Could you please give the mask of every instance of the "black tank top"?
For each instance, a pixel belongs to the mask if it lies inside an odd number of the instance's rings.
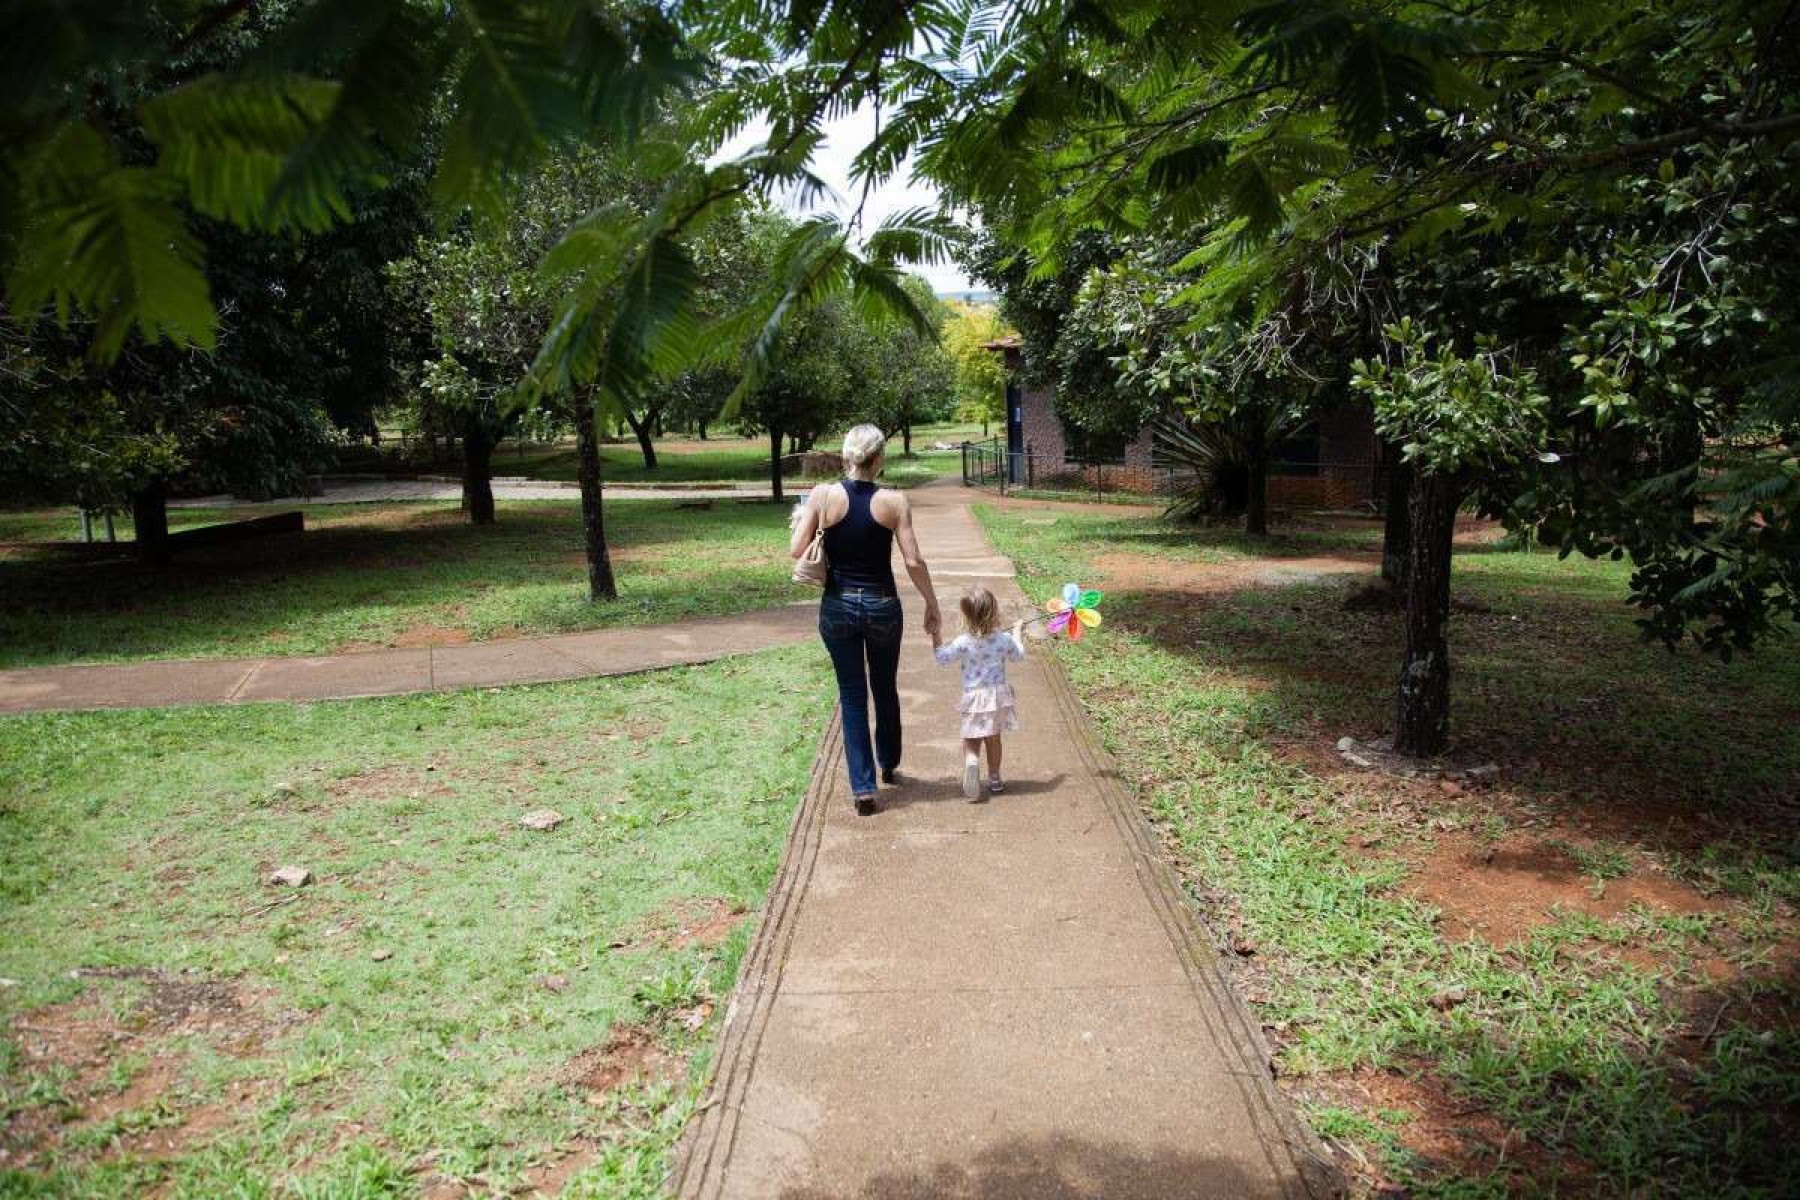
[[[879,522],[872,512],[872,500],[880,485],[870,481],[847,479],[841,481],[848,498],[848,511],[842,519],[825,529],[823,543],[829,566],[827,592],[837,592],[850,589],[864,589],[888,595],[897,595],[891,564],[893,531]]]

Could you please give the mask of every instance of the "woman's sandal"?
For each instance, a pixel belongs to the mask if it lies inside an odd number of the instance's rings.
[[[1002,793],[1005,789],[1005,785],[1004,780],[996,777],[990,777],[987,786],[990,793],[995,794]]]

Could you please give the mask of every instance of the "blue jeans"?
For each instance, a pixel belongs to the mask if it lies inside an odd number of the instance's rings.
[[[876,763],[884,770],[898,768],[902,744],[900,707],[896,679],[904,621],[900,599],[862,590],[824,595],[819,612],[819,632],[832,660],[838,683],[845,754],[852,792],[859,796],[877,792]],[[871,755],[869,717],[871,691],[875,717],[875,750]]]

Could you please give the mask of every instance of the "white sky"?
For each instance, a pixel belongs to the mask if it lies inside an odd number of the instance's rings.
[[[846,217],[854,210],[859,191],[850,181],[850,165],[855,155],[875,133],[874,109],[866,107],[824,125],[826,139],[814,154],[812,170],[831,187],[836,196],[822,198],[809,209],[803,208],[791,197],[781,201],[790,212],[827,211]],[[909,163],[891,181],[873,191],[864,210],[864,231],[872,230],[892,213],[920,206],[935,208],[940,197],[932,184],[912,179]],[[917,265],[907,268],[926,277],[938,293],[970,290],[977,287],[957,263],[947,262],[932,266]],[[768,126],[758,121],[722,147],[716,158],[730,158],[747,151],[767,138]]]

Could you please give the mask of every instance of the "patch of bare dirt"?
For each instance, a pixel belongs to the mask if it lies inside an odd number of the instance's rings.
[[[466,628],[456,627],[425,622],[418,622],[407,627],[392,637],[387,644],[396,648],[406,648],[462,645],[470,642],[470,634]]]
[[[663,1044],[655,1027],[639,1024],[615,1026],[604,1045],[578,1055],[566,1069],[566,1082],[586,1092],[589,1103],[600,1104],[616,1089],[634,1084],[672,1082],[682,1077],[687,1065],[685,1056],[672,1052]]]
[[[1320,1079],[1315,1087],[1330,1102],[1348,1107],[1387,1123],[1395,1116],[1402,1118],[1392,1126],[1401,1145],[1429,1165],[1426,1173],[1447,1178],[1479,1178],[1491,1174],[1504,1163],[1516,1164],[1530,1179],[1545,1179],[1558,1172],[1565,1183],[1588,1177],[1587,1169],[1562,1152],[1554,1163],[1483,1105],[1452,1093],[1441,1079],[1422,1067],[1405,1072],[1363,1069]],[[1390,1183],[1377,1163],[1346,1147],[1347,1167],[1377,1189]]]
[[[522,1193],[529,1196],[553,1197],[561,1195],[568,1182],[579,1172],[596,1161],[600,1155],[600,1146],[592,1141],[580,1140],[562,1150],[559,1156],[544,1164],[530,1168],[525,1173]]]
[[[0,1130],[0,1166],[30,1164],[69,1135],[129,1113],[155,1113],[155,1119],[119,1138],[106,1152],[155,1157],[174,1157],[233,1123],[241,1107],[254,1098],[257,1089],[245,1085],[231,1101],[183,1109],[180,1090],[187,1054],[176,1045],[196,1038],[223,1055],[250,1058],[299,1019],[296,1015],[271,1012],[269,995],[227,981],[150,969],[108,968],[81,971],[80,975],[97,983],[72,1000],[14,1016],[6,1031],[19,1056],[15,1069],[21,1077],[62,1077],[61,1101],[20,1107],[9,1114]],[[137,1061],[143,1063],[119,1085],[120,1066]]]
[[[345,642],[335,647],[333,653],[352,653],[395,648],[424,648],[465,645],[473,639],[466,624],[421,620],[412,623],[386,638]],[[463,606],[457,606],[449,615],[454,622],[467,622],[467,612]],[[494,632],[486,640],[494,640]]]
[[[1278,587],[1312,583],[1331,577],[1366,575],[1379,569],[1379,555],[1350,553],[1272,558],[1243,558],[1214,563],[1184,561],[1128,552],[1114,552],[1096,557],[1095,566],[1102,574],[1103,586],[1115,588],[1138,588],[1149,584],[1157,589],[1201,594],[1226,594],[1253,587]]]
[[[747,909],[723,897],[681,899],[647,919],[645,937],[667,948],[682,949],[696,946],[706,950],[722,944],[748,916]]]
[[[1534,835],[1513,835],[1489,844],[1460,833],[1444,835],[1409,881],[1408,892],[1442,910],[1442,932],[1456,941],[1476,936],[1501,949],[1525,940],[1534,929],[1553,923],[1559,909],[1611,920],[1639,904],[1664,914],[1693,915],[1725,911],[1727,905],[1675,880],[1638,869],[1621,878],[1595,880],[1563,845]]]
[[[415,766],[386,766],[331,780],[326,786],[327,795],[333,800],[350,802],[391,799],[397,797],[418,798],[422,797],[443,798],[454,794],[436,772],[427,772]]]

